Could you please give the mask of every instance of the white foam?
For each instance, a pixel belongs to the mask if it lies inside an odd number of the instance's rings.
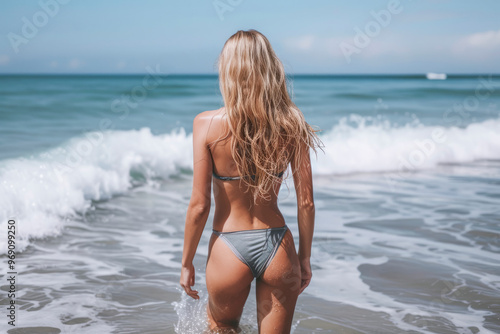
[[[176,334],[192,334],[205,333],[209,325],[209,321],[207,315],[208,294],[206,290],[198,286],[195,287],[199,294],[200,300],[194,300],[179,288],[175,288],[181,293],[181,297],[180,301],[173,302],[172,305],[173,305],[178,317],[178,322],[174,325]],[[245,305],[242,316],[240,320],[238,333],[243,334],[249,334],[258,332],[256,310],[256,304],[253,295],[255,295],[253,283],[252,287],[252,291]],[[203,275],[201,278],[202,283],[197,276],[197,285],[206,286]]]
[[[367,117],[352,115],[347,118],[343,118],[339,123],[322,136],[325,154],[320,151],[317,159],[312,159],[314,173],[326,175],[335,174],[344,174],[360,172],[374,172],[391,171],[402,172],[432,168],[444,163],[462,163],[482,159],[500,159],[500,119],[492,119],[477,123],[473,123],[464,128],[453,127],[425,126],[417,122],[400,127],[396,127],[385,121],[377,121]]]
[[[64,295],[44,306],[42,311],[43,315],[33,316],[29,310],[18,309],[19,317],[22,326],[20,329],[43,327],[59,328],[64,333],[110,333],[117,329],[100,319],[98,315],[101,310],[105,309],[106,305],[92,293],[83,292],[69,295]],[[63,320],[67,321],[72,319],[88,319],[88,322],[74,324],[72,325],[63,324]],[[53,292],[48,289],[44,289],[44,293],[48,294]]]
[[[6,160],[0,166],[0,220],[0,229],[5,235],[7,219],[14,218],[17,222],[17,251],[22,251],[29,243],[29,239],[50,236],[59,234],[67,219],[84,212],[90,208],[91,202],[110,198],[115,195],[123,193],[130,189],[134,183],[147,182],[155,178],[166,178],[177,173],[182,169],[190,169],[192,164],[192,135],[187,135],[183,129],[167,134],[154,136],[148,128],[135,131],[113,131],[102,133],[91,133],[73,139],[59,147],[35,157]],[[0,238],[1,253],[6,251],[6,235]]]
[[[192,134],[186,134],[183,129],[167,134],[154,136],[147,127],[139,130],[90,133],[74,138],[60,146],[35,157],[13,159],[0,162],[0,235],[0,252],[6,252],[7,218],[17,219],[16,251],[22,251],[28,245],[30,239],[58,235],[70,219],[87,211],[94,201],[103,200],[128,191],[136,184],[151,182],[156,178],[166,178],[192,168]],[[320,151],[317,159],[313,158],[313,174],[326,175],[363,172],[404,171],[431,168],[443,163],[460,163],[483,159],[500,159],[500,119],[491,119],[483,122],[470,124],[467,128],[426,126],[416,122],[400,127],[366,117],[353,115],[343,119],[329,131],[322,134],[325,154]],[[441,131],[440,140],[436,142],[434,133]]]

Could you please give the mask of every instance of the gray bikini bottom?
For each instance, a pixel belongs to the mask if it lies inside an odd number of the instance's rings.
[[[288,228],[286,224],[283,227],[226,232],[219,232],[213,229],[213,233],[223,240],[238,258],[249,267],[254,277],[258,277],[262,275],[273,259],[277,251]]]

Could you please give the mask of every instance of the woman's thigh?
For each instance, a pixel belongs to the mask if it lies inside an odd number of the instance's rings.
[[[301,276],[300,265],[293,240],[291,232],[287,231],[279,248],[275,256],[263,275],[258,278],[256,286],[257,300],[257,311],[259,326],[259,332],[266,333],[289,333],[293,317],[295,307],[300,288]]]
[[[212,234],[209,247],[209,254],[206,269],[206,283],[209,296],[207,312],[213,330],[213,326],[237,328],[243,309],[245,303],[249,293],[253,276],[249,268],[237,258],[223,240]]]

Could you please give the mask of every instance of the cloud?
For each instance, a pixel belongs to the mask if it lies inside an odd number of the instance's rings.
[[[496,31],[493,30],[466,35],[458,39],[453,46],[452,50],[456,57],[472,60],[476,62],[492,60],[496,60],[500,51],[500,30]]]
[[[458,42],[462,43],[465,46],[484,48],[493,48],[500,47],[500,30],[496,31],[492,30],[492,31],[481,32],[465,36],[465,37]]]
[[[288,48],[291,52],[298,53],[306,53],[312,55],[323,55],[328,57],[332,60],[345,60],[341,45],[349,44],[351,46],[355,47],[356,31],[350,35],[340,36],[321,36],[305,35],[285,40],[284,46]],[[394,34],[388,31],[385,31],[378,36],[372,38],[366,47],[357,48],[359,52],[353,55],[353,58],[359,59],[369,59],[375,57],[389,56],[394,57],[398,56],[405,57],[415,52],[420,53],[420,47],[413,47],[412,43],[404,36],[398,34]]]
[[[307,35],[309,36],[304,36],[300,38],[296,41],[296,47],[302,50],[310,50],[315,41],[315,37],[311,35]]]
[[[69,62],[68,67],[71,69],[77,69],[79,68],[84,64],[78,59],[75,58],[73,59]]]
[[[285,44],[288,48],[303,51],[307,51],[311,50],[317,39],[318,38],[312,35],[305,35],[303,36],[299,36],[295,38],[290,38],[286,40],[285,39]]]
[[[127,63],[126,61],[120,61],[116,64],[116,68],[119,69],[124,69],[126,67]]]
[[[0,65],[5,65],[9,63],[10,62],[10,58],[6,55],[0,55]]]

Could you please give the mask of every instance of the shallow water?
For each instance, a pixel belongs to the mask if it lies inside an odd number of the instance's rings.
[[[406,105],[419,119],[396,126],[403,116],[403,98],[377,88],[382,81],[297,78],[294,87],[309,121],[326,127],[322,135],[326,153],[319,152],[313,166],[317,217],[312,256],[313,281],[298,300],[292,333],[500,333],[500,187],[500,119],[487,107],[500,99],[494,95],[479,108],[476,119],[455,127],[442,121],[442,116],[412,105],[435,105],[462,101],[476,86],[478,78],[449,81],[435,96],[414,95],[437,84],[415,79],[385,79],[389,88],[406,94]],[[166,82],[134,111],[143,113],[115,122],[117,128],[90,139],[75,130],[81,126],[91,128],[103,117],[117,116],[105,112],[116,91],[126,92],[135,86],[133,78],[68,78],[74,86],[85,85],[90,91],[78,92],[58,86],[57,79],[45,79],[55,89],[43,110],[53,120],[41,123],[34,109],[38,93],[21,93],[32,97],[24,103],[12,93],[0,102],[1,128],[17,135],[16,144],[3,151],[0,163],[1,249],[6,249],[6,218],[16,217],[18,230],[17,279],[17,327],[12,329],[3,319],[0,329],[13,333],[176,333],[200,333],[204,327],[206,295],[204,273],[212,210],[194,262],[197,269],[196,286],[204,297],[198,302],[183,296],[178,285],[185,212],[191,191],[190,123],[198,102],[218,101],[213,95],[214,79],[174,79],[186,83]],[[424,141],[441,127],[447,138],[421,161],[406,168],[400,159],[409,160],[419,147],[414,141]],[[280,193],[280,208],[296,240],[297,234],[295,197],[290,179]],[[252,290],[241,321],[244,332],[256,333],[256,301]],[[3,256],[1,306],[8,304],[5,279],[7,257]],[[77,109],[64,112],[65,94],[78,98]],[[193,99],[179,95],[161,95],[171,89],[199,92]],[[180,110],[166,116],[158,113],[160,100]],[[84,104],[84,100],[95,93],[92,83],[101,82],[101,97]],[[328,112],[327,107],[343,99],[346,111]],[[22,118],[27,115],[27,124],[38,124],[38,129],[21,131]],[[44,78],[23,78],[42,91]],[[367,105],[378,105],[381,97],[388,107],[366,111]],[[8,103],[21,105],[20,111],[12,113]],[[87,141],[93,145],[89,151],[79,151]],[[56,122],[72,126],[54,130]],[[353,110],[366,110],[365,115],[351,115]],[[76,151],[79,161],[66,160]],[[15,91],[17,77],[8,88]],[[185,129],[172,132],[177,123]]]
[[[493,333],[500,331],[500,269],[498,259],[500,234],[498,201],[500,177],[500,161],[476,163],[474,170],[488,176],[465,176],[462,171],[473,166],[448,166],[439,170],[412,174],[394,190],[388,189],[383,174],[316,178],[317,223],[312,258],[314,280],[299,300],[294,323],[294,333],[328,332],[335,333]],[[183,211],[189,199],[188,185],[190,179],[161,182],[135,188],[125,195],[93,204],[94,208],[75,221],[68,222],[60,236],[35,241],[18,257],[20,293],[18,300],[20,306],[19,323],[24,327],[52,327],[68,333],[104,332],[115,333],[174,333],[176,326],[183,333],[199,333],[203,324],[205,300],[197,301],[182,297],[178,284],[182,242]],[[198,272],[196,286],[205,297],[203,269],[210,230],[207,224],[195,263]],[[296,237],[297,231],[293,192],[288,196],[283,188],[280,204],[288,224]],[[241,325],[250,333],[255,332],[255,297],[250,294]],[[471,177],[475,180],[473,190],[470,186]]]

